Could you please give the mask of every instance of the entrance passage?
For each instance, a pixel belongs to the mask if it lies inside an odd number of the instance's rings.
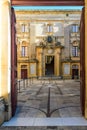
[[[45,71],[45,75],[47,76],[54,75],[54,56],[47,56],[44,58],[46,58]]]

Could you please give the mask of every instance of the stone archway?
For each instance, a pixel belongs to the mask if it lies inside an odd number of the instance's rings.
[[[57,5],[61,6],[59,5],[74,5],[72,6],[76,5],[80,6],[78,5],[83,5],[84,7],[84,0],[79,1],[77,0],[76,1],[72,0],[73,1],[65,0],[60,0],[62,1],[58,0],[52,1],[47,1],[43,0],[39,1],[39,3],[38,5],[36,0],[34,0],[32,3],[30,0],[26,0],[26,2],[22,0],[22,1],[19,2],[18,0],[12,0],[12,5],[26,5],[24,6],[28,5],[32,5],[36,6],[41,5],[39,6],[44,5],[49,5],[47,6],[53,5],[51,6],[55,5],[53,6]],[[83,66],[83,62],[82,60],[81,65],[83,70],[81,74],[81,81],[82,79],[81,84],[81,90],[82,90],[84,91],[80,91],[81,102],[82,114],[85,115],[85,97],[84,99],[85,91],[85,79],[83,80],[82,76],[83,78],[83,74],[85,77],[84,64]],[[82,10],[81,26],[81,40],[82,38],[81,43],[81,50],[82,52],[84,48],[82,44],[86,41],[83,40],[84,38],[85,33],[83,36],[82,32],[84,31],[84,24],[85,26],[84,22],[83,18],[84,20],[84,10]],[[84,53],[81,53],[81,57],[85,57],[85,50]]]
[[[1,0],[0,3],[0,11],[1,17],[3,17],[3,19],[0,20],[1,31],[0,32],[1,39],[0,50],[0,83],[0,97],[2,97],[3,96],[8,107],[7,116],[7,120],[9,120],[12,115],[11,112],[11,79],[11,62],[10,64],[11,58],[11,39],[11,30],[10,16],[11,12],[10,10],[11,4],[14,5],[46,5],[50,6],[49,5],[55,6],[56,5],[80,5],[84,6],[85,4],[85,12],[86,13],[82,13],[81,25],[81,29],[82,33],[84,30],[85,34],[86,35],[81,37],[81,42],[86,43],[83,45],[82,43],[81,50],[82,54],[81,56],[81,60],[82,58],[84,62],[81,61],[81,66],[82,64],[81,70],[81,91],[82,89],[81,93],[82,111],[83,114],[86,119],[87,117],[87,92],[86,94],[87,86],[87,56],[86,52],[87,44],[87,37],[86,39],[87,32],[85,31],[87,29],[87,21],[84,17],[84,15],[86,19],[87,15],[87,1],[81,0],[80,1],[76,0],[63,0],[47,1],[43,0],[39,1],[33,0],[35,1],[27,0],[12,0],[12,4],[10,0]],[[84,27],[84,23],[85,25],[85,30],[83,29]],[[5,20],[3,16],[5,15]],[[85,73],[82,72],[83,70]],[[6,52],[7,49],[7,54]],[[84,49],[84,54],[83,52]],[[84,10],[82,11],[84,12]],[[9,27],[10,29],[8,29]],[[14,86],[13,89],[14,90]],[[14,91],[12,92],[14,93]],[[9,22],[6,22],[7,21]]]

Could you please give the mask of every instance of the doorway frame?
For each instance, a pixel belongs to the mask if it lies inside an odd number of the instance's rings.
[[[19,0],[21,1],[17,0],[12,0],[11,5],[14,6],[18,6],[16,5],[21,6],[81,6],[85,7],[85,0],[53,0],[55,1],[51,0],[50,1],[42,0],[38,1],[40,0],[32,0],[34,1],[30,0]],[[84,112],[82,112],[83,116],[85,116],[85,109],[87,108],[84,107]],[[85,98],[84,100],[83,103],[84,101],[84,105],[85,107]],[[85,88],[83,88],[84,90],[85,92]],[[81,98],[81,93],[80,96]],[[84,49],[85,51],[85,48]],[[83,94],[82,95],[83,97]]]

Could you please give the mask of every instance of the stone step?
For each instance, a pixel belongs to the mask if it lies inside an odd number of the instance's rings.
[[[4,123],[2,126],[87,126],[87,120],[86,120],[82,117],[71,117],[57,118],[17,118],[15,117],[13,118],[9,121]]]

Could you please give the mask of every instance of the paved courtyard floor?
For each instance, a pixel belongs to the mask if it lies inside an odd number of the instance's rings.
[[[20,92],[18,94],[18,106],[17,111],[15,116],[18,117],[34,117],[38,118],[49,117],[81,117],[82,115],[81,116],[80,99],[80,82],[71,80],[64,81],[62,80],[59,81],[55,80],[48,81],[50,80],[39,80],[39,81],[34,79],[33,83],[29,84],[28,83],[25,87],[21,86]]]
[[[15,116],[9,122],[5,122],[2,126],[45,126],[40,128],[44,130],[47,129],[63,130],[62,127],[58,128],[60,127],[58,126],[66,126],[66,128],[65,130],[69,130],[68,126],[87,126],[87,121],[82,117],[80,103],[80,82],[77,80],[39,80],[33,79],[33,82],[28,81],[24,82],[20,82],[20,90],[18,90],[18,101],[17,110]],[[84,128],[83,130],[87,129],[87,127],[82,127]],[[37,129],[39,130],[39,128],[34,128]],[[51,126],[51,128],[48,127]],[[76,129],[79,130],[79,128]],[[55,126],[54,128],[52,127]],[[33,130],[32,128],[31,130]]]

